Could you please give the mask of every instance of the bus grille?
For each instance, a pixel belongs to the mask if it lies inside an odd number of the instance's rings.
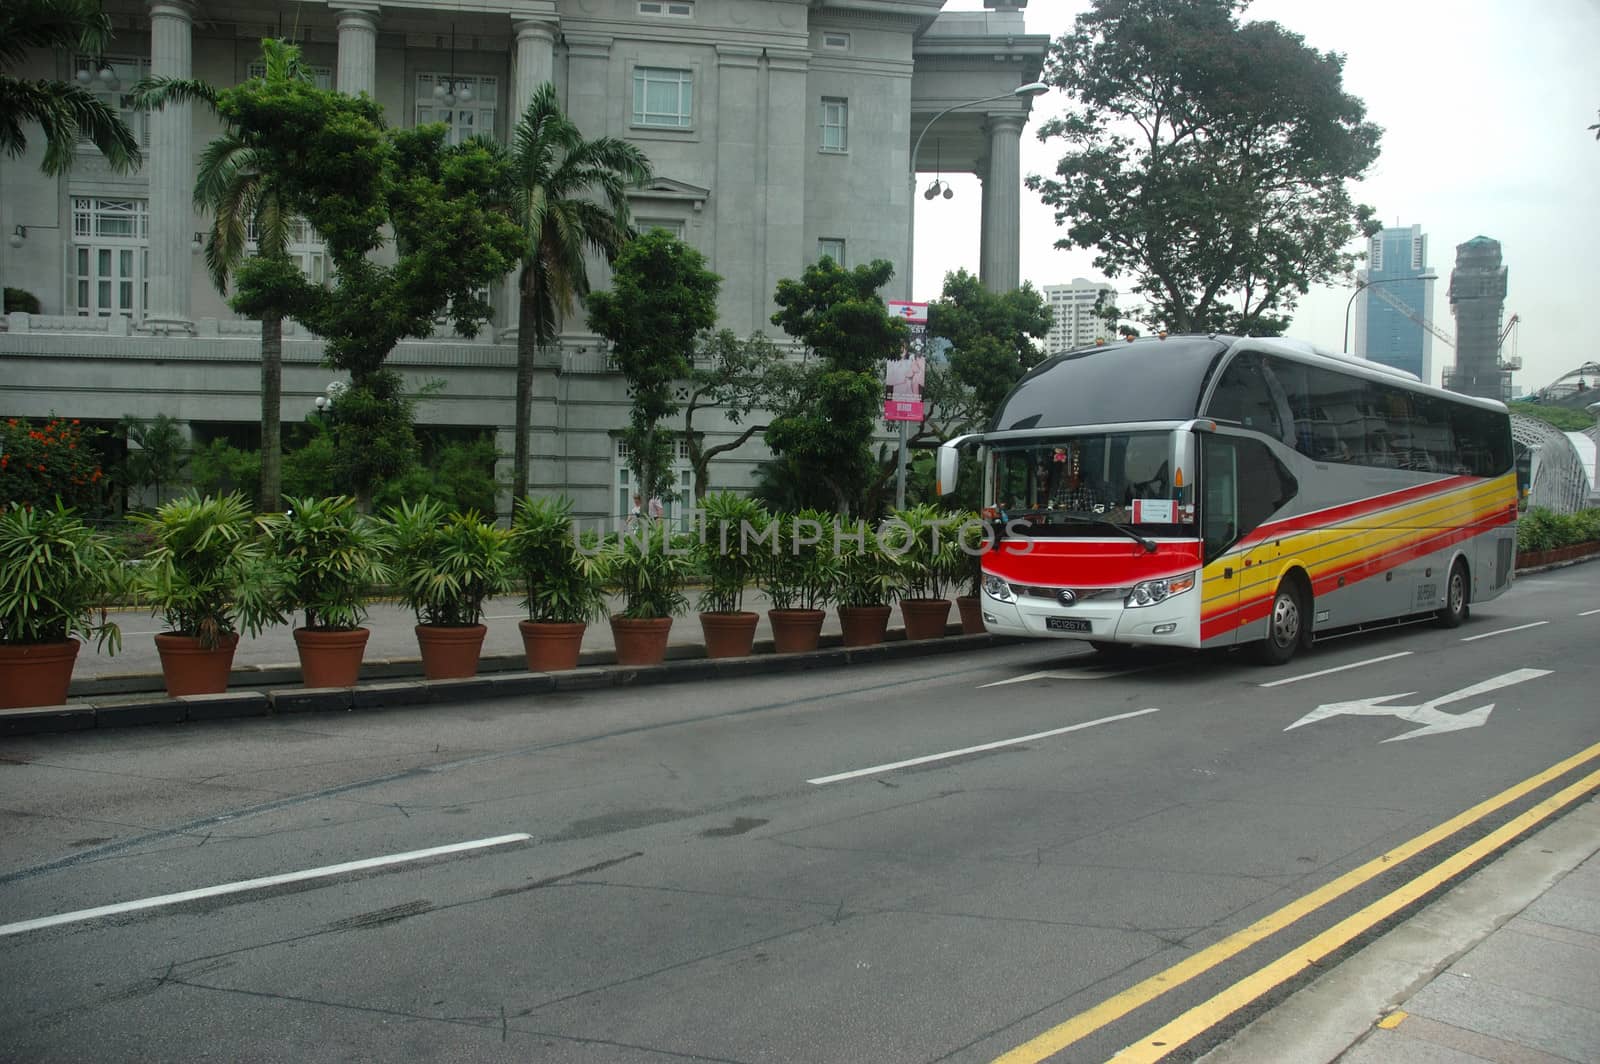
[[[1078,603],[1109,599],[1124,599],[1131,593],[1132,587],[1107,587],[1105,588],[1072,588]],[[1010,587],[1014,595],[1058,602],[1058,597],[1063,588],[1011,583]]]

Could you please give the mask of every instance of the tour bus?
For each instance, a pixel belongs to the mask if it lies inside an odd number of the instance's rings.
[[[939,491],[954,491],[959,447],[979,446],[985,515],[994,533],[982,559],[981,606],[987,630],[1010,635],[1084,639],[1106,653],[1138,644],[1199,648],[1252,644],[1261,661],[1280,665],[1315,636],[1389,619],[1432,616],[1448,628],[1461,624],[1471,606],[1506,591],[1513,577],[1517,496],[1509,415],[1503,404],[1430,388],[1408,373],[1287,339],[1169,335],[1118,342],[1054,355],[1025,375],[1002,404],[988,432],[945,443],[938,458]]]

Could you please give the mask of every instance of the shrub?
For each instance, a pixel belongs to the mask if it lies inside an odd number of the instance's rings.
[[[80,510],[98,510],[101,506],[105,477],[97,451],[90,443],[90,430],[83,429],[77,419],[53,418],[37,429],[26,419],[8,418],[0,428],[0,505],[17,504],[53,506],[58,498],[64,506]]]

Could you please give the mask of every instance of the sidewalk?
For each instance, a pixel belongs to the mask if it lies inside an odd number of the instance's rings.
[[[1388,932],[1200,1059],[1206,1064],[1436,1064],[1600,1062],[1600,800],[1590,798],[1561,819],[1523,841],[1411,919]]]

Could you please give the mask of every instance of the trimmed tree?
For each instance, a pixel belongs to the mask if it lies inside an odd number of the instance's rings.
[[[758,412],[786,409],[801,375],[798,368],[786,362],[780,349],[759,332],[741,340],[730,330],[724,329],[703,338],[689,385],[689,395],[683,406],[685,440],[694,477],[695,499],[704,500],[709,486],[709,465],[715,457],[743,446],[752,437],[768,428],[766,421],[743,422]],[[698,410],[720,408],[730,423],[743,429],[735,438],[708,447],[693,426]]]
[[[980,280],[963,269],[946,276],[942,298],[929,306],[929,333],[949,340],[949,374],[972,393],[978,423],[986,427],[1006,395],[1024,373],[1042,360],[1044,354],[1036,342],[1048,335],[1053,315],[1042,296],[1027,282],[1020,288],[998,294],[984,287]]]
[[[662,420],[677,413],[679,406],[673,394],[676,383],[690,378],[697,341],[716,322],[716,302],[722,278],[706,268],[704,255],[664,230],[655,229],[631,239],[616,257],[611,290],[590,294],[588,326],[612,343],[614,356],[632,391],[629,428],[624,436],[630,451],[629,465],[639,489],[646,499],[665,494],[669,489],[673,435],[657,428]]]
[[[1026,180],[1067,228],[1056,247],[1095,249],[1095,265],[1110,278],[1130,277],[1147,303],[1127,313],[1154,328],[1180,332],[1222,331],[1261,335],[1282,332],[1297,301],[1313,285],[1345,278],[1356,262],[1348,247],[1357,234],[1377,231],[1370,207],[1354,205],[1346,182],[1360,179],[1379,155],[1380,128],[1366,121],[1364,104],[1342,88],[1343,56],[1317,51],[1275,22],[1239,22],[1246,0],[1097,0],[1051,48],[1044,76],[1070,103],[1067,115],[1043,123],[1039,137],[1064,141],[1067,149],[1051,178],[1032,175]]]
[[[880,291],[893,276],[893,265],[881,259],[846,271],[826,256],[806,269],[800,280],[781,279],[774,298],[781,309],[771,320],[805,345],[809,365],[790,406],[773,419],[764,436],[770,448],[805,478],[828,486],[837,513],[847,516],[862,513],[875,475],[871,441],[883,412],[883,363],[899,354],[908,339],[907,324],[889,314]]]

